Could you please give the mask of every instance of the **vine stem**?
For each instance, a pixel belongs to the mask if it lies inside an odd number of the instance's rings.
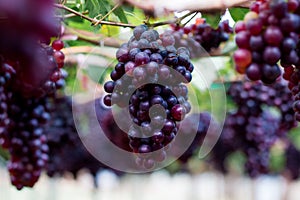
[[[95,24],[93,25],[96,26],[107,17],[116,9],[120,6],[120,3],[118,3],[105,15]]]
[[[91,22],[93,26],[96,26],[100,24],[115,26],[124,27],[128,27],[133,28],[137,27],[135,25],[117,22],[107,21],[102,20],[103,18],[99,20],[90,17],[84,14],[74,10],[62,4],[54,4],[55,7],[61,9],[65,10],[73,14],[74,15],[79,16],[86,20]],[[147,25],[151,27],[156,27],[171,24],[175,23],[179,23],[184,19],[189,16],[195,13],[195,11],[192,11],[186,14],[181,17],[166,21],[153,23],[143,22]],[[109,13],[109,14],[114,11],[112,10],[111,10]],[[116,5],[113,9],[116,9],[117,7]]]
[[[126,27],[134,28],[135,26],[135,25],[123,23],[117,22],[106,21],[100,20],[95,19],[85,15],[66,6],[62,4],[54,4],[55,7],[61,9],[65,10],[76,15],[81,17],[86,20],[91,22],[93,25],[97,24],[97,25],[99,24],[115,26]]]
[[[198,13],[199,12],[195,12],[195,13],[188,21],[183,24],[183,26],[186,26]]]

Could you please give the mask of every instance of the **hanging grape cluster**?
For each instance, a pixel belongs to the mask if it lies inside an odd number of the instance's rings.
[[[219,140],[213,150],[213,160],[217,168],[225,173],[226,171],[225,161],[227,156],[233,152],[240,150],[246,155],[245,171],[252,177],[257,177],[258,175],[268,173],[269,167],[270,149],[277,139],[284,138],[289,130],[296,126],[296,122],[293,117],[294,113],[292,106],[292,95],[287,87],[287,83],[283,81],[281,82],[277,82],[273,85],[268,87],[259,82],[236,82],[232,83],[228,90],[228,94],[239,107],[235,110],[227,114],[223,131]],[[274,115],[270,110],[270,108],[278,109],[279,115]]]
[[[127,106],[133,123],[128,132],[131,149],[138,155],[137,162],[145,168],[153,168],[156,162],[164,161],[165,156],[164,152],[151,158],[143,155],[163,148],[173,140],[177,132],[177,122],[181,121],[191,109],[188,99],[188,92],[187,87],[183,84],[192,81],[192,72],[194,67],[190,60],[190,54],[186,48],[174,48],[175,40],[171,34],[165,34],[159,35],[157,31],[149,29],[144,24],[135,28],[133,32],[133,36],[128,43],[123,44],[116,54],[118,62],[111,74],[112,81],[105,82],[104,89],[108,93],[104,98],[104,102],[108,107],[115,104],[122,108]]]
[[[236,43],[239,48],[234,54],[233,57],[236,65],[236,69],[239,73],[246,74],[250,80],[261,80],[267,84],[272,84],[282,74],[278,64],[279,60],[282,67],[286,68],[292,66],[297,72],[297,66],[299,66],[299,50],[297,46],[299,41],[300,21],[300,17],[299,0],[293,0],[286,1],[282,0],[272,0],[268,1],[264,0],[258,0],[250,6],[251,11],[245,17],[243,22],[238,22],[235,27],[236,37]]]
[[[50,41],[52,37],[58,37],[60,33],[60,22],[54,17],[53,0],[37,1],[39,0],[14,0],[12,1],[0,1],[1,30],[0,35],[0,93],[1,105],[0,114],[1,118],[0,133],[0,143],[2,147],[8,150],[10,154],[10,159],[7,166],[10,174],[12,184],[18,189],[25,187],[33,187],[49,159],[48,154],[49,149],[44,131],[44,125],[50,119],[49,98],[54,95],[56,90],[64,86],[67,73],[62,68],[64,64],[64,55],[61,50],[65,46],[61,40]]]
[[[191,53],[191,58],[197,58],[210,52],[218,48],[222,42],[226,42],[229,38],[230,35],[233,31],[229,25],[229,21],[227,20],[220,22],[219,26],[215,29],[208,24],[203,18],[201,21],[197,19],[196,23],[189,26],[182,27],[177,25],[172,25],[172,31],[167,31],[168,34],[172,33],[175,39],[175,47],[186,47]]]

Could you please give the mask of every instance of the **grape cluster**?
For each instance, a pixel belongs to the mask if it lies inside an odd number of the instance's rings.
[[[298,49],[300,25],[300,2],[297,0],[290,0],[286,1],[282,0],[258,0],[251,5],[251,11],[245,16],[244,21],[236,22],[235,31],[237,34],[235,39],[238,47],[233,56],[236,66],[237,71],[242,74],[246,74],[250,80],[261,80],[267,84],[273,84],[281,74],[281,70],[278,64],[279,59],[282,67],[297,66],[299,65],[299,49]]]
[[[229,36],[233,31],[229,25],[229,21],[227,20],[220,22],[219,26],[215,29],[203,20],[201,22],[193,24],[189,26],[181,27],[177,25],[172,25],[172,31],[170,31],[173,35],[175,39],[175,47],[186,47],[191,53],[191,58],[195,58],[199,57],[204,54],[218,48],[222,42],[226,42],[229,38]]]
[[[282,132],[278,132],[278,135],[285,134],[287,129],[288,130],[298,125],[297,124],[294,118],[294,112],[292,107],[293,101],[292,95],[287,86],[287,81],[282,80],[277,82],[271,86],[266,86],[259,82],[254,83],[250,82],[236,82],[229,87],[228,94],[233,100],[237,105],[240,105],[240,111],[246,115],[257,115],[262,112],[264,106],[273,107],[279,109],[281,122],[279,127]]]
[[[100,162],[87,151],[80,138],[77,132],[72,113],[72,105],[71,98],[67,96],[63,97],[57,98],[53,101],[52,106],[51,121],[45,126],[45,132],[48,140],[49,152],[49,161],[46,169],[48,176],[52,177],[55,176],[62,176],[69,171],[76,178],[79,171],[83,169],[87,169],[95,179],[98,172],[103,169],[109,169],[120,177],[123,173],[107,166]],[[113,117],[112,110],[106,107],[102,104],[102,98],[83,104],[76,104],[76,108],[80,113],[80,110],[85,110],[91,108],[95,108],[97,119],[103,131],[109,140],[119,147],[127,151],[132,151],[129,145],[129,140],[127,134],[120,129],[118,127]],[[106,145],[104,144],[97,144],[95,145]],[[97,184],[96,180],[94,184]]]
[[[289,80],[289,84],[288,86],[294,96],[294,99],[293,108],[295,112],[295,119],[298,121],[300,121],[300,83],[299,85],[300,79],[300,73],[297,69],[295,72],[292,66],[289,67],[285,68],[284,76],[283,77],[288,80]]]
[[[95,177],[98,171],[105,166],[95,159],[86,149],[82,143],[77,132],[74,121],[72,113],[72,102],[70,97],[65,96],[65,97],[56,98],[52,103],[52,108],[51,119],[45,128],[45,133],[47,137],[48,141],[49,151],[49,161],[46,169],[48,176],[52,177],[55,176],[63,176],[67,171],[73,174],[76,179],[78,172],[82,169],[88,169],[91,174]]]
[[[50,45],[52,37],[58,37],[60,33],[60,22],[54,17],[53,1],[51,0],[40,1],[36,0],[14,0],[10,2],[0,2],[0,13],[1,21],[0,25],[1,29],[0,38],[0,63],[6,65],[10,65],[16,72],[12,86],[14,90],[19,92],[28,97],[36,96],[35,97],[43,96],[58,87],[58,88],[64,85],[63,77],[65,73],[60,70],[64,64],[64,54],[60,51],[64,46],[62,41],[58,40],[53,41],[51,47]]]
[[[12,184],[18,189],[25,187],[32,187],[38,179],[49,158],[47,140],[43,127],[50,118],[49,101],[50,96],[55,96],[56,90],[64,86],[65,82],[64,79],[67,75],[66,71],[62,69],[65,56],[61,50],[64,46],[63,42],[58,39],[51,42],[51,37],[58,37],[60,33],[60,22],[54,17],[53,0],[40,1],[36,0],[14,0],[7,2],[1,1],[0,4],[1,31],[0,36],[0,95],[1,103],[0,114],[1,118],[0,131],[0,143],[2,147],[8,150],[11,156],[7,166],[10,174]]]
[[[10,175],[12,184],[16,186],[17,189],[22,189],[24,186],[31,187],[35,184],[39,177],[49,158],[48,155],[48,150],[47,139],[44,133],[43,125],[50,119],[48,104],[48,98],[46,97],[38,99],[30,98],[27,99],[19,95],[11,95],[6,101],[7,108],[5,121],[10,121],[3,129],[0,135],[0,142],[4,148],[8,149],[11,157],[7,165]]]
[[[191,109],[188,99],[188,92],[187,87],[183,84],[192,81],[192,72],[194,67],[190,60],[190,55],[188,50],[182,47],[177,49],[174,46],[175,40],[172,34],[163,34],[159,35],[157,31],[149,29],[144,24],[135,28],[132,37],[129,42],[122,45],[116,54],[118,62],[111,74],[112,81],[105,82],[104,88],[108,94],[104,98],[105,105],[110,106],[115,104],[122,108],[128,106],[128,110],[132,119],[133,125],[129,128],[128,133],[132,150],[138,155],[136,162],[146,168],[152,168],[156,162],[163,161],[166,153],[162,153],[154,158],[143,156],[147,153],[160,149],[167,145],[175,136],[177,132],[177,122],[181,121]]]
[[[277,139],[285,137],[289,130],[296,126],[296,123],[293,117],[294,114],[292,106],[292,97],[287,87],[287,83],[282,81],[283,82],[277,82],[273,85],[268,87],[259,82],[253,83],[255,82],[233,82],[228,90],[228,94],[239,107],[234,111],[227,114],[224,127],[220,139],[213,151],[213,160],[219,170],[226,172],[225,160],[228,155],[236,151],[241,151],[245,153],[247,160],[245,164],[245,169],[249,176],[254,177],[258,176],[260,174],[268,173],[269,163],[270,149]],[[278,116],[264,108],[277,108],[279,112]]]

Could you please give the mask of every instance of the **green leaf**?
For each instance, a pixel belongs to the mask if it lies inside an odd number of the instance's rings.
[[[245,15],[249,12],[249,9],[247,8],[230,8],[229,11],[234,21],[238,21],[243,20]]]
[[[218,26],[220,22],[221,18],[221,14],[218,12],[214,13],[202,13],[202,17],[205,18],[207,23],[211,25],[211,27],[216,28],[214,29],[218,28]]]
[[[122,23],[128,23],[127,17],[126,16],[122,7],[117,7],[119,8],[116,8],[113,12],[119,19]]]
[[[270,168],[272,172],[276,172],[278,173],[282,171],[284,169],[286,161],[285,153],[285,149],[283,148],[279,145],[276,146],[276,143],[275,146],[272,147],[270,153]]]
[[[89,11],[89,16],[91,17],[95,17],[99,15],[103,16],[111,9],[110,4],[107,0],[87,0],[85,4],[85,9]]]

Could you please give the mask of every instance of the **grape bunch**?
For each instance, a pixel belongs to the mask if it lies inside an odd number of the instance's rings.
[[[229,38],[230,35],[233,31],[229,25],[229,21],[227,20],[220,22],[219,26],[215,29],[208,24],[205,19],[197,20],[197,22],[189,26],[182,27],[177,25],[172,25],[172,31],[170,31],[173,35],[175,39],[175,47],[186,47],[191,53],[191,58],[196,58],[208,52],[210,52],[218,48],[222,42],[226,42]]]
[[[297,69],[296,72],[291,65],[290,67],[285,68],[283,77],[289,81],[289,85],[288,86],[292,93],[294,97],[293,110],[294,108],[295,115],[296,116],[294,116],[297,121],[300,121],[300,83],[299,85],[300,79],[300,73]]]
[[[2,64],[11,66],[15,71],[15,75],[12,87],[14,91],[21,93],[27,97],[38,97],[46,95],[50,92],[54,92],[55,88],[61,88],[64,84],[63,76],[66,73],[61,70],[64,64],[64,54],[60,51],[64,45],[62,41],[58,40],[53,41],[51,46],[51,37],[58,37],[60,33],[60,23],[54,15],[53,2],[52,0],[39,1],[37,0],[14,0],[10,2],[0,2],[0,13],[1,21],[0,25],[1,29],[0,38],[0,59]]]
[[[286,1],[282,0],[258,0],[250,6],[251,11],[245,16],[244,21],[237,22],[235,28],[236,36],[235,40],[238,47],[233,56],[237,71],[242,74],[246,74],[249,79],[255,81],[260,80],[266,84],[273,84],[281,74],[281,70],[278,64],[279,60],[282,67],[299,66],[299,49],[298,49],[300,25],[300,5],[298,0],[290,0]]]
[[[282,132],[278,132],[278,135],[286,133],[286,130],[290,130],[292,128],[298,126],[294,118],[294,111],[291,105],[293,104],[293,99],[292,95],[287,86],[288,82],[282,80],[277,82],[271,86],[264,86],[261,82],[257,82],[253,83],[248,81],[246,82],[234,82],[228,90],[228,94],[236,104],[240,106],[239,110],[246,115],[257,115],[261,113],[264,106],[273,107],[277,108],[280,113],[280,119],[281,121],[279,130],[282,130]]]
[[[174,139],[177,132],[178,126],[177,122],[183,120],[186,114],[190,112],[191,107],[188,101],[188,88],[183,84],[188,83],[192,80],[192,72],[194,67],[190,60],[190,55],[188,50],[182,47],[177,49],[174,46],[175,40],[172,34],[163,34],[159,35],[157,31],[150,29],[145,25],[141,25],[134,29],[132,38],[126,43],[122,45],[116,54],[118,62],[110,75],[112,80],[104,83],[104,90],[108,93],[103,100],[106,106],[116,105],[122,108],[127,106],[133,123],[128,129],[128,133],[130,141],[130,146],[137,155],[137,163],[147,169],[154,167],[155,163],[165,160],[165,152],[163,151],[152,157],[146,156],[145,154],[161,149]]]
[[[45,128],[45,135],[47,136],[49,149],[49,161],[46,168],[46,171],[49,177],[58,176],[63,176],[67,171],[73,174],[74,178],[76,178],[79,171],[83,169],[87,169],[93,176],[95,178],[98,171],[105,166],[92,156],[86,149],[82,143],[80,138],[77,132],[73,117],[72,110],[72,101],[70,97],[66,96],[53,99],[52,104],[51,120],[47,124]],[[106,115],[104,113],[102,117]]]
[[[52,103],[51,121],[45,126],[45,132],[48,140],[49,152],[49,161],[46,170],[49,177],[58,176],[62,176],[68,172],[72,173],[75,179],[80,170],[85,169],[96,179],[97,173],[103,169],[108,169],[120,177],[123,173],[107,166],[100,162],[89,153],[83,144],[77,132],[72,112],[72,106],[71,97],[65,95],[64,97],[56,98]],[[80,116],[80,110],[85,111],[91,108],[95,108],[95,110],[98,122],[106,136],[110,141],[120,148],[124,150],[132,152],[131,148],[129,146],[129,140],[127,134],[118,127],[113,117],[112,110],[104,106],[101,98],[83,104],[80,104],[73,102]],[[96,145],[106,145],[103,139],[101,144],[95,142]],[[97,182],[95,181],[95,186],[97,186]],[[89,124],[89,126],[93,126],[93,124]],[[92,119],[92,116],[87,117]]]
[[[44,133],[43,125],[50,119],[48,99],[47,97],[37,99],[33,98],[25,98],[20,95],[12,94],[6,100],[6,117],[4,121],[9,122],[2,129],[0,136],[0,142],[3,148],[7,148],[10,154],[10,159],[7,165],[10,175],[12,184],[16,186],[17,189],[21,190],[24,186],[31,187],[36,183],[49,158],[48,153],[49,148],[47,144],[47,139]]]
[[[257,177],[258,175],[268,173],[269,169],[270,148],[278,139],[285,138],[288,131],[297,125],[293,116],[294,114],[292,106],[293,99],[289,90],[287,87],[287,82],[282,81],[270,86],[265,86],[260,82],[233,82],[230,86],[227,92],[235,104],[239,106],[237,109],[227,114],[224,127],[221,136],[212,152],[213,161],[216,167],[224,173],[227,169],[225,163],[227,157],[232,153],[238,151],[243,151],[247,159],[245,165],[245,171],[252,177]],[[268,110],[271,108],[277,109],[279,115],[276,115]]]
[[[227,172],[227,169],[225,163],[227,157],[232,153],[236,151],[243,151],[247,159],[245,165],[245,170],[247,174],[251,177],[256,177],[261,174],[265,174],[268,173],[269,167],[269,156],[271,147],[277,139],[277,135],[279,120],[278,118],[267,111],[264,111],[258,115],[254,116],[247,116],[237,110],[237,111],[229,113],[226,118],[225,124],[220,139],[216,145],[215,149],[213,151],[213,157],[216,167],[223,172]]]
[[[1,105],[0,114],[1,118],[0,131],[0,145],[10,153],[10,159],[7,165],[9,171],[12,184],[18,189],[25,187],[33,187],[48,162],[48,151],[47,138],[44,132],[44,125],[49,121],[50,117],[49,99],[56,95],[56,90],[64,86],[67,73],[63,68],[65,56],[61,50],[64,46],[63,42],[58,39],[52,41],[52,37],[59,37],[60,31],[60,23],[54,15],[53,5],[54,1],[50,0],[41,1],[35,0],[13,0],[8,2],[4,1],[0,1],[0,16],[1,20],[0,25],[1,29],[0,38],[0,93]]]

